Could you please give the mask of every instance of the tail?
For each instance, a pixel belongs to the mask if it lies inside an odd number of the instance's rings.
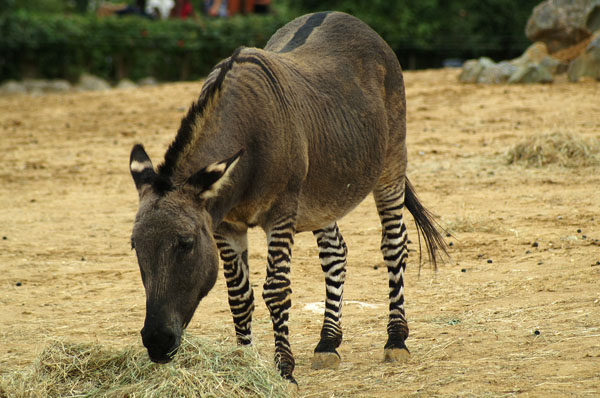
[[[419,237],[420,261],[421,263],[421,241],[420,236],[423,235],[427,248],[429,258],[435,269],[437,269],[437,262],[441,259],[441,255],[448,256],[447,249],[447,244],[441,234],[436,227],[437,223],[433,214],[423,206],[416,195],[413,187],[407,177],[405,180],[405,206],[413,216]]]

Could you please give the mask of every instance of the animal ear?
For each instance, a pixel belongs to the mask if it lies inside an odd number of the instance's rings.
[[[244,152],[244,148],[236,154],[230,158],[222,161],[211,164],[189,177],[186,183],[200,190],[200,198],[205,199],[216,196],[220,189],[230,181],[230,173],[233,169]]]
[[[151,161],[144,148],[141,144],[136,144],[133,148],[131,152],[129,165],[131,174],[132,176],[139,194],[141,195],[144,188],[152,184],[152,182],[157,178]]]

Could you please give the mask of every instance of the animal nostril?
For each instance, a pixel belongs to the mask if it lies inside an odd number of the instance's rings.
[[[148,330],[145,326],[141,331],[142,340],[145,347],[159,349],[163,351],[169,350],[169,351],[174,349],[178,343],[178,338],[176,334],[171,330],[167,328],[161,328],[152,330]]]
[[[171,331],[165,331],[163,335],[161,336],[161,340],[162,346],[169,350],[169,351],[173,349],[176,341],[176,335]]]

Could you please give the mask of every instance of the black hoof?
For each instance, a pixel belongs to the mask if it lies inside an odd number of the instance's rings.
[[[404,339],[399,338],[393,339],[389,338],[384,348],[384,362],[406,362],[410,357],[410,352],[405,344]]]
[[[331,341],[332,340],[321,340],[318,344],[314,351],[315,354],[320,353],[335,353],[339,358],[339,355],[336,349],[339,345],[339,343]]]
[[[389,337],[384,347],[384,349],[405,349],[408,351],[407,347],[405,344],[405,339],[403,338],[397,337],[391,338],[393,337]]]
[[[341,361],[341,357],[336,349],[339,345],[339,342],[334,341],[330,340],[321,340],[315,349],[311,365],[312,369],[337,369]]]

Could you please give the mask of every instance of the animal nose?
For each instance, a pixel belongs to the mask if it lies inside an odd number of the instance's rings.
[[[180,338],[179,334],[169,328],[165,327],[152,328],[144,327],[141,331],[142,339],[144,346],[147,348],[150,359],[154,362],[161,363],[167,363],[172,359],[178,349]]]

